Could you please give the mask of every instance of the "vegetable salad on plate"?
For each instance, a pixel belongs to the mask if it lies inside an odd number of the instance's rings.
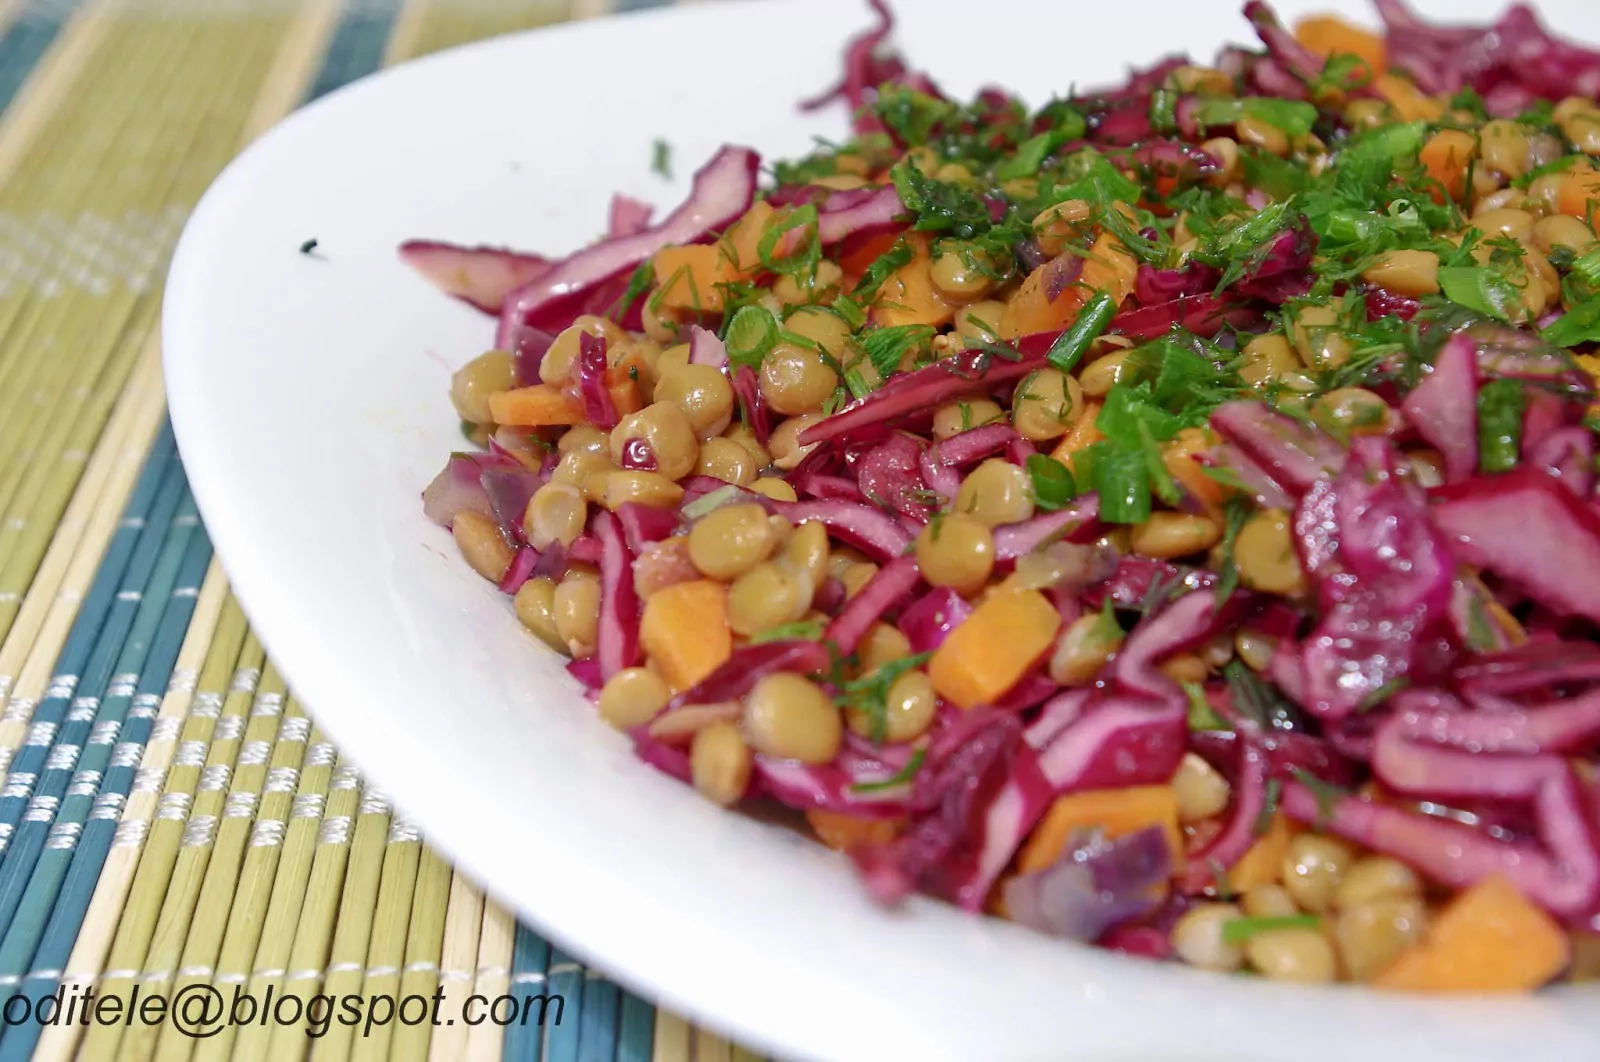
[[[688,199],[666,215],[616,196],[606,236],[564,258],[414,240],[400,254],[440,288],[498,320],[491,348],[454,373],[449,394],[473,448],[453,454],[422,498],[474,571],[498,585],[529,632],[565,656],[604,721],[629,735],[641,759],[721,805],[784,805],[848,860],[883,905],[920,892],[1067,940],[1296,982],[1361,982],[1396,990],[1520,992],[1600,976],[1600,541],[1594,374],[1600,371],[1600,54],[1553,35],[1521,4],[1489,26],[1427,25],[1395,0],[1377,0],[1378,32],[1320,16],[1287,28],[1259,1],[1244,8],[1260,42],[1226,48],[1209,63],[1178,56],[1032,109],[998,88],[955,100],[888,48],[891,14],[874,0],[880,24],[847,47],[841,84],[803,107],[848,106],[852,138],[767,165],[750,148],[725,146],[696,172]]]

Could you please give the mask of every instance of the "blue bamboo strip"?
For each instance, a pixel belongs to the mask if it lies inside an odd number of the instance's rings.
[[[136,588],[126,587],[118,597],[136,609],[134,619],[116,657],[112,681],[96,704],[80,697],[67,716],[37,784],[27,814],[0,861],[0,986],[13,967],[7,965],[6,943],[40,854],[60,823],[74,841],[90,808],[142,675],[153,643],[161,628],[189,543],[197,531],[198,515],[184,479],[182,496],[146,581]],[[32,912],[40,922],[49,910]]]
[[[21,991],[35,1002],[52,994],[59,983],[59,972],[68,959],[112,841],[117,822],[161,702],[161,694],[176,661],[213,551],[203,530],[190,535],[173,585],[164,587],[165,607],[140,684],[131,701],[120,742],[90,747],[105,752],[92,763],[88,754],[31,878],[17,916],[0,947],[0,985],[10,985],[32,967]],[[0,1031],[0,1059],[27,1057],[40,1030],[27,1023]]]
[[[546,973],[552,949],[544,939],[524,925],[519,924],[516,931],[509,991],[520,1001],[549,991]],[[530,1024],[525,1020],[507,1026],[502,1048],[503,1062],[543,1062],[543,1029],[537,1024]],[[527,1011],[525,1005],[519,1011],[519,1016]]]
[[[28,805],[37,779],[55,743],[56,733],[71,701],[75,712],[91,698],[97,706],[113,675],[117,657],[139,607],[138,601],[125,596],[125,592],[142,589],[157,559],[167,528],[187,483],[175,452],[162,463],[160,485],[147,516],[137,518],[133,528],[126,519],[120,531],[136,529],[137,537],[121,570],[103,564],[90,598],[98,596],[103,578],[117,588],[109,608],[90,614],[87,600],[64,646],[48,691],[35,711],[26,741],[17,752],[0,795],[0,849],[8,847],[18,822]]]
[[[0,37],[0,109],[7,108],[63,27],[80,5],[76,1],[68,3],[61,0],[33,0]]]
[[[654,1031],[656,1012],[654,1006],[633,993],[624,989],[622,993],[619,1024],[620,1030],[615,1062],[651,1062],[654,1051]]]
[[[564,1002],[559,1010],[552,1005],[548,1012],[550,1017],[544,1028],[544,1055],[546,1062],[577,1062],[580,1036],[580,1021],[585,985],[584,971],[581,963],[552,945],[547,975],[546,988],[553,1000],[558,995]]]
[[[614,1062],[618,1044],[619,1005],[618,986],[591,968],[586,973],[585,982],[579,1015],[579,1062]]]
[[[78,683],[78,671],[83,665],[106,612],[114,602],[122,574],[137,543],[164,476],[177,459],[175,440],[168,424],[156,438],[88,591],[80,605],[76,618],[56,662],[55,672],[46,694],[47,698],[59,692],[67,698]],[[14,700],[5,708],[4,719],[25,724],[38,716],[34,705]],[[8,833],[0,830],[0,848]]]
[[[348,83],[375,71],[382,65],[383,53],[400,7],[400,0],[369,0],[364,3],[354,3],[345,11],[329,45],[324,62],[307,96],[308,103]]]

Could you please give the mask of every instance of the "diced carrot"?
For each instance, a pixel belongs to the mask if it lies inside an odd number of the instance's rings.
[[[887,843],[896,837],[905,824],[903,819],[865,819],[813,807],[805,812],[806,819],[823,844],[840,851],[846,851],[858,845]]]
[[[727,591],[723,584],[710,580],[696,580],[663,587],[647,598],[640,625],[640,644],[672,689],[680,692],[690,688],[710,674],[732,654],[732,637],[727,618]]]
[[[1311,16],[1300,21],[1295,28],[1295,38],[1307,50],[1319,56],[1326,57],[1340,54],[1355,55],[1367,64],[1373,75],[1381,75],[1387,71],[1387,46],[1383,37],[1332,16]]]
[[[840,255],[838,259],[847,287],[853,287],[874,261],[893,248],[901,236],[897,232],[886,232],[867,238],[857,247],[845,254]]]
[[[1600,217],[1600,173],[1588,166],[1582,166],[1568,172],[1560,187],[1558,203],[1558,208],[1561,213],[1583,218]]]
[[[1025,279],[1007,304],[998,327],[1001,338],[1010,339],[1035,333],[1057,331],[1072,323],[1094,292],[1107,292],[1118,307],[1132,291],[1138,263],[1121,243],[1107,234],[1101,234],[1091,248],[1076,282],[1059,292],[1053,300],[1049,296],[1049,287],[1055,267],[1051,261],[1039,266]]]
[[[1018,872],[1029,873],[1053,864],[1061,858],[1073,833],[1080,829],[1100,828],[1112,839],[1141,831],[1151,826],[1160,826],[1167,837],[1177,873],[1182,871],[1184,858],[1183,840],[1179,828],[1176,795],[1169,785],[1154,785],[1125,788],[1081,791],[1058,797],[1029,837],[1018,857]]]
[[[1083,414],[1060,440],[1049,456],[1072,469],[1074,456],[1104,438],[1095,423],[1100,409],[1100,403],[1091,401],[1086,404]]]
[[[1496,874],[1454,897],[1436,916],[1424,940],[1403,953],[1374,979],[1374,985],[1392,989],[1433,992],[1529,992],[1545,984],[1565,968],[1572,953],[1568,935],[1551,916],[1525,898],[1509,881]]]
[[[1420,120],[1436,121],[1443,116],[1444,107],[1438,100],[1426,95],[1408,78],[1385,72],[1374,79],[1374,87],[1379,95],[1388,103],[1397,120],[1405,122]]]
[[[721,246],[724,261],[724,269],[732,271],[738,277],[750,276],[760,268],[759,247],[775,212],[771,204],[764,200],[754,203],[746,213],[728,229]]]
[[[722,251],[715,245],[669,246],[657,252],[652,262],[655,277],[660,287],[652,297],[664,308],[700,312],[720,312],[723,307],[723,290],[719,285],[737,278]]]
[[[1052,645],[1060,624],[1060,614],[1054,605],[1038,590],[995,592],[950,633],[931,658],[927,671],[938,694],[965,709],[993,702],[1011,688]]]
[[[1233,866],[1226,868],[1227,883],[1235,891],[1241,893],[1257,886],[1276,882],[1279,878],[1284,857],[1294,836],[1305,830],[1280,811],[1274,813],[1266,831]]]
[[[545,383],[506,391],[492,393],[488,400],[490,414],[496,424],[526,427],[553,425],[573,425],[583,423],[585,419],[583,408],[569,399],[561,388]]]
[[[1215,510],[1227,493],[1221,483],[1205,473],[1203,466],[1195,457],[1210,446],[1212,440],[1207,433],[1198,429],[1191,429],[1182,433],[1163,450],[1163,463],[1169,473],[1178,484],[1210,510]]]
[[[1431,137],[1421,150],[1419,158],[1430,177],[1437,181],[1452,199],[1459,200],[1464,196],[1467,169],[1476,151],[1476,143],[1472,136],[1460,130],[1442,130]],[[1432,194],[1437,201],[1443,201],[1445,195],[1435,188]]]
[[[913,259],[890,275],[879,289],[874,305],[873,315],[876,321],[884,326],[921,325],[941,326],[949,323],[954,317],[954,308],[942,300],[934,289],[931,278],[931,261],[928,236],[915,232],[905,237],[915,253]]]
[[[606,388],[611,397],[613,405],[620,416],[641,410],[645,404],[637,381],[627,376],[617,379],[613,379],[608,376]]]

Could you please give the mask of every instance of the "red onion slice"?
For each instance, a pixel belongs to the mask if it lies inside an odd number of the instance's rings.
[[[693,324],[689,329],[690,339],[689,364],[706,365],[720,369],[727,369],[729,362],[725,345],[714,332]]]
[[[815,520],[824,524],[832,534],[863,550],[879,562],[887,562],[900,557],[910,549],[913,540],[893,518],[879,510],[864,505],[838,501],[809,501],[805,502],[773,502],[771,509],[794,524]]]
[[[879,569],[855,595],[847,601],[840,613],[830,623],[824,636],[825,640],[835,645],[840,653],[849,655],[874,623],[911,593],[921,580],[914,556],[902,556],[897,558]]]
[[[995,557],[998,561],[1014,560],[1050,542],[1064,538],[1082,538],[1093,531],[1098,513],[1098,497],[1092,494],[1083,496],[1061,509],[1020,523],[1001,526],[994,530]]]
[[[602,509],[594,517],[594,530],[601,546],[600,570],[601,600],[596,654],[603,680],[608,680],[625,668],[635,666],[640,659],[639,630],[641,604],[635,590],[633,576],[633,557],[624,540],[621,524],[614,514]]]
[[[1444,459],[1447,482],[1458,482],[1469,478],[1477,472],[1477,360],[1472,341],[1459,334],[1449,339],[1441,349],[1427,378],[1407,396],[1401,409],[1426,441],[1440,451]]]

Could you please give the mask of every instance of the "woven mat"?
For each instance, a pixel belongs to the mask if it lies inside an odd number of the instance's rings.
[[[379,1059],[722,1060],[754,1056],[636,997],[547,943],[454,871],[325,740],[252,634],[200,524],[164,411],[156,327],[165,265],[187,213],[228,159],[294,107],[387,64],[485,36],[659,1],[587,0],[0,0],[0,710],[0,1062],[24,1059]],[[208,1022],[212,989],[222,1001],[252,1000],[260,1016]],[[318,994],[358,1001],[360,1025],[322,1018]],[[431,1014],[383,1015],[384,1000],[427,996]],[[473,994],[502,1005],[462,1009]],[[68,1010],[44,1022],[52,995]]]

